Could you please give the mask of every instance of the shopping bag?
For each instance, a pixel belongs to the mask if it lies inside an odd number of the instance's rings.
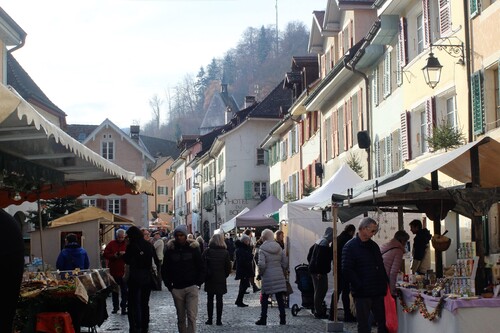
[[[392,297],[391,292],[389,285],[387,285],[387,291],[384,300],[385,312],[386,326],[388,333],[397,333],[398,329],[398,319],[395,299]]]

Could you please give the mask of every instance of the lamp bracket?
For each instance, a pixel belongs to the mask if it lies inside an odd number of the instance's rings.
[[[432,46],[441,51],[444,51],[451,56],[455,58],[459,59],[458,63],[463,65],[465,64],[464,43],[457,37],[444,37],[440,39],[446,42],[442,44],[430,44],[430,52],[432,52]],[[453,43],[452,39],[461,42],[458,44],[453,44]]]

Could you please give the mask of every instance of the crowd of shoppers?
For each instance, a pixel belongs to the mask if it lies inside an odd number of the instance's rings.
[[[278,304],[280,326],[286,324],[285,307],[289,267],[284,231],[264,229],[257,238],[249,228],[236,240],[221,233],[215,233],[206,244],[202,237],[189,234],[185,225],[178,225],[170,235],[161,232],[133,226],[126,229],[117,229],[113,240],[104,247],[103,256],[112,276],[119,287],[112,291],[113,314],[120,312],[128,317],[130,333],[147,333],[149,321],[149,300],[152,290],[151,271],[153,267],[160,271],[163,282],[171,294],[176,310],[178,331],[182,333],[193,333],[197,331],[196,323],[198,315],[199,291],[203,283],[207,298],[206,306],[207,316],[206,325],[222,325],[223,298],[227,291],[227,279],[234,269],[235,279],[240,281],[235,306],[247,307],[243,300],[248,288],[252,287],[254,292],[261,291],[260,300],[261,312],[255,325],[267,325],[269,304],[273,298]],[[358,321],[358,332],[371,332],[372,322],[376,324],[378,332],[386,332],[383,300],[389,284],[391,292],[395,296],[396,278],[402,268],[403,258],[410,236],[403,230],[396,232],[391,240],[379,247],[372,239],[379,229],[377,222],[367,217],[360,221],[357,229],[349,223],[337,237],[337,257],[333,259],[333,228],[326,227],[323,236],[310,247],[307,257],[309,270],[314,286],[314,304],[311,310],[316,318],[332,318],[333,303],[342,299],[345,321]],[[81,247],[76,234],[67,234],[65,240],[65,247],[58,256],[57,265],[59,270],[87,269],[89,265],[88,253]],[[427,267],[430,234],[418,219],[410,223],[410,230],[416,235],[414,240],[412,269],[418,274]],[[328,290],[328,277],[333,264],[337,265],[338,299],[330,301],[330,317],[324,301]],[[350,295],[355,299],[355,313],[351,313]],[[255,280],[260,281],[261,289],[255,284]]]

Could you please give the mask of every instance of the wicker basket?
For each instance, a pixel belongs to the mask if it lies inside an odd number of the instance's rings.
[[[451,244],[451,239],[443,235],[434,235],[431,240],[433,246],[436,251],[440,251],[442,252],[447,251]]]

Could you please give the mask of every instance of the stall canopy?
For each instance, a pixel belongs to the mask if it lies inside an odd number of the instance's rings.
[[[136,175],[118,166],[84,146],[48,120],[26,101],[11,87],[0,84],[0,167],[2,171],[0,175],[0,205],[18,204],[19,200],[32,201],[57,197],[100,194],[105,195],[114,194],[118,195],[140,193],[153,193],[152,183],[144,178]]]
[[[453,202],[452,210],[469,217],[479,214],[483,214],[488,207],[488,202],[492,203],[498,201],[499,195],[500,178],[496,173],[500,160],[500,143],[488,137],[462,146],[452,151],[436,154],[426,160],[421,162],[413,169],[400,174],[389,181],[380,183],[377,188],[372,180],[371,186],[360,185],[365,191],[354,191],[354,196],[348,202],[344,201],[344,206],[350,205],[351,207],[340,207],[338,216],[344,221],[364,210],[369,210],[374,207],[391,206],[404,206],[421,210],[418,206],[424,204],[425,201],[437,200]],[[439,171],[461,183],[459,186],[432,190],[431,183],[427,177],[434,171]],[[473,148],[477,150],[478,181],[480,186],[475,189],[465,186],[472,181],[471,162],[471,152]]]
[[[321,211],[315,211],[308,209],[313,206],[326,200],[330,200],[332,193],[341,193],[350,188],[363,181],[348,165],[344,164],[319,188],[312,192],[309,196],[297,201],[287,203],[282,206],[279,212],[280,218],[288,223],[287,243],[289,256],[290,276],[290,282],[295,281],[295,267],[300,264],[307,263],[307,253],[312,244],[323,235],[325,230],[332,223],[326,223],[322,221],[322,216]],[[294,293],[290,295],[289,304],[301,304],[300,293],[296,285],[292,283]],[[329,278],[329,290],[333,290],[333,281]]]
[[[277,221],[273,218],[267,216],[279,210],[283,206],[283,202],[278,199],[275,196],[271,195],[255,207],[244,214],[236,217],[236,227],[261,227],[277,225]]]
[[[221,225],[220,230],[221,228],[223,232],[227,233],[236,228],[236,218],[246,213],[250,210],[248,207],[246,207],[234,217],[228,221]]]

